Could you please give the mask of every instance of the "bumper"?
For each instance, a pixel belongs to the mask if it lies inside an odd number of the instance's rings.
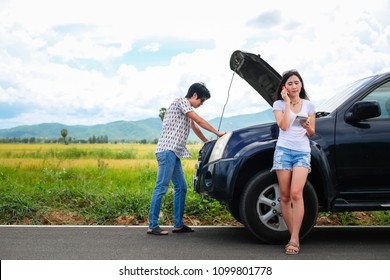
[[[238,167],[243,159],[240,158],[231,158],[227,159],[224,159],[210,163],[201,166],[202,163],[198,161],[196,175],[193,176],[193,187],[195,192],[202,194],[220,201],[228,202],[232,199],[236,180]]]

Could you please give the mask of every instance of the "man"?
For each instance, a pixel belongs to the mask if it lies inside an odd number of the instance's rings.
[[[215,134],[219,137],[223,136],[226,132],[219,132],[193,110],[193,108],[198,108],[210,97],[210,93],[203,83],[194,83],[190,87],[186,96],[175,99],[167,110],[164,117],[162,130],[156,148],[156,156],[158,163],[158,172],[156,184],[152,196],[150,206],[148,234],[161,235],[167,235],[168,231],[160,228],[158,221],[162,199],[168,189],[171,179],[174,186],[174,227],[172,232],[177,233],[193,232],[193,229],[185,225],[183,221],[184,208],[187,190],[187,185],[181,163],[181,158],[190,157],[186,144],[191,128],[198,137],[204,142],[208,141],[198,126],[199,126]]]

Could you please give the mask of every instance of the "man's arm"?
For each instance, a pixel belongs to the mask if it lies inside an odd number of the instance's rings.
[[[219,137],[223,136],[226,132],[220,132],[217,130],[195,112],[193,111],[191,111],[187,113],[187,116],[194,122],[201,127],[215,134]],[[197,133],[195,129],[194,131],[199,138],[203,141],[204,141]],[[202,135],[203,135],[204,139],[206,139],[203,134],[200,130],[201,129],[197,128]],[[192,129],[194,129],[192,124]]]
[[[204,142],[208,142],[209,140],[207,139],[199,128],[197,124],[192,120],[191,121],[191,127],[194,132],[199,138],[200,139]]]

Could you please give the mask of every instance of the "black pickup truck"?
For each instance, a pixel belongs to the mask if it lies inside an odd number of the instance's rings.
[[[305,238],[316,223],[318,211],[328,212],[390,210],[390,72],[364,78],[353,83],[316,108],[316,134],[311,139],[312,170],[309,174],[304,190],[305,214],[301,230],[301,239]],[[246,127],[230,132],[217,140],[205,143],[199,153],[197,169],[193,182],[194,191],[227,204],[232,216],[243,224],[251,233],[261,241],[267,243],[284,243],[288,241],[289,234],[281,213],[279,189],[275,172],[270,172],[273,160],[273,154],[279,131],[276,122]],[[235,50],[230,59],[230,68],[247,82],[272,106],[274,94],[282,76],[258,55]]]

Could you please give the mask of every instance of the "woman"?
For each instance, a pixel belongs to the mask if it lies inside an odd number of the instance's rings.
[[[299,234],[304,214],[303,189],[310,169],[311,151],[308,137],[315,135],[315,107],[308,97],[305,90],[302,78],[297,70],[290,70],[283,73],[282,79],[275,96],[275,101],[273,105],[273,110],[279,130],[279,135],[275,150],[272,170],[276,170],[281,196],[281,206],[283,217],[290,233],[290,239],[285,248],[285,254],[298,254],[300,249]]]

